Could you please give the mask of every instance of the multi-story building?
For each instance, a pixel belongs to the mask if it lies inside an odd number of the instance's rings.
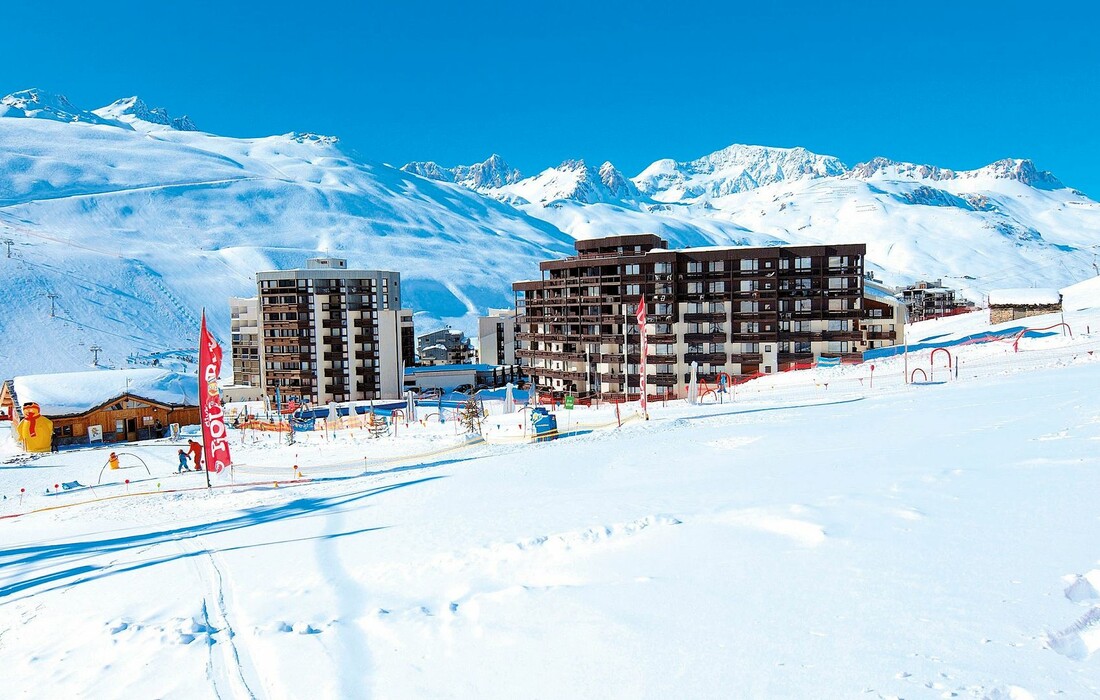
[[[941,279],[934,282],[928,281],[920,281],[915,284],[904,287],[897,296],[906,307],[909,319],[914,322],[932,319],[950,315],[956,311],[957,305],[955,298],[955,290],[943,286]]]
[[[647,382],[651,394],[685,395],[692,362],[697,363],[698,375],[707,381],[780,371],[821,356],[859,357],[856,345],[862,340],[864,244],[757,248],[723,247],[669,250],[665,241],[652,234],[639,234],[576,242],[577,256],[539,263],[543,279],[515,283],[519,349],[517,354],[538,389],[555,393],[600,394],[609,399],[637,398],[640,349],[635,313],[639,299],[644,293],[647,309]]]
[[[896,297],[893,289],[870,279],[864,279],[863,317],[861,350],[869,350],[903,344],[907,312],[905,304]]]
[[[470,341],[461,330],[445,328],[419,336],[417,344],[419,363],[426,366],[443,365],[454,365],[469,364],[475,362],[475,351]]]
[[[316,403],[400,397],[403,391],[403,365],[412,363],[413,324],[412,311],[400,309],[400,274],[394,271],[348,270],[344,259],[310,259],[305,269],[257,272],[261,379],[267,397],[274,397],[277,388],[285,398],[296,397]]]
[[[516,364],[515,346],[516,342],[516,313],[514,309],[488,309],[488,316],[480,317],[478,324],[479,336],[478,341],[479,359],[481,363],[493,365],[512,365]]]
[[[231,297],[229,301],[231,313],[231,349],[234,384],[261,387],[259,317],[257,297],[247,298]]]

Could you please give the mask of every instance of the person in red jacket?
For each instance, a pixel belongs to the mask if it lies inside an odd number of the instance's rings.
[[[189,440],[189,453],[191,454],[195,464],[195,470],[202,470],[202,445],[194,440]]]

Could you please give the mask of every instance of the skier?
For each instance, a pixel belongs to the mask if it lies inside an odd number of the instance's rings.
[[[178,466],[177,473],[181,473],[186,471],[190,471],[188,464],[188,453],[182,449],[178,449],[178,456],[179,462]]]
[[[194,440],[189,440],[189,451],[194,460],[195,468],[196,472],[202,470],[202,445]]]
[[[110,469],[115,470],[119,469],[120,467],[119,459],[116,453],[111,452],[108,459],[109,467]]]

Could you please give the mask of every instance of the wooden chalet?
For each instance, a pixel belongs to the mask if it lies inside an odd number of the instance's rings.
[[[134,370],[115,370],[20,377],[6,381],[0,387],[0,411],[6,411],[17,424],[23,417],[22,405],[29,403],[39,403],[42,415],[53,420],[55,446],[86,444],[97,426],[105,443],[126,442],[163,437],[171,424],[190,425],[199,423],[198,378],[158,369]]]

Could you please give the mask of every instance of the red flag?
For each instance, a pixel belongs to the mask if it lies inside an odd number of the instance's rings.
[[[647,396],[646,359],[648,348],[646,329],[646,308],[643,294],[639,300],[636,315],[639,330],[640,342],[640,363],[639,370],[640,400],[640,405],[643,415],[647,415]]]
[[[230,454],[227,434],[217,381],[220,374],[222,355],[222,350],[206,327],[205,312],[203,310],[199,347],[199,396],[200,417],[207,470],[219,473],[230,464]]]

